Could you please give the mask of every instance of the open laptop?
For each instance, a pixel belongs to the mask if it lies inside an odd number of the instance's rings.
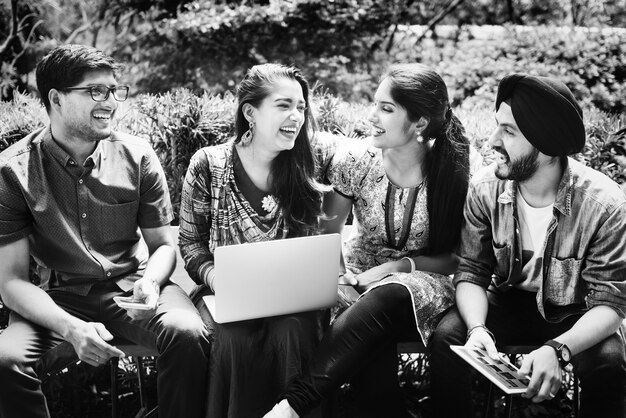
[[[217,324],[314,310],[333,306],[337,300],[337,294],[341,245],[341,238],[339,234],[327,234],[314,236],[276,240],[219,247],[215,251],[215,273],[219,283],[216,295],[205,296],[204,301]]]

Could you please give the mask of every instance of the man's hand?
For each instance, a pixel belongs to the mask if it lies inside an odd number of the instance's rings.
[[[530,375],[530,381],[528,389],[522,396],[530,399],[535,403],[554,398],[562,383],[562,372],[555,350],[551,347],[547,346],[543,346],[525,356],[520,369],[520,373]]]
[[[472,331],[467,340],[465,346],[468,347],[473,347],[485,350],[490,357],[495,360],[500,359],[500,357],[494,342],[492,338],[485,328],[481,327],[477,327]]]
[[[112,336],[102,323],[86,322],[77,319],[70,327],[65,339],[72,344],[80,360],[92,366],[98,366],[104,364],[112,357],[125,357],[124,352],[106,342],[113,339],[113,334]]]
[[[143,310],[131,309],[127,309],[127,313],[133,320],[137,320],[150,318],[155,315],[156,311],[157,303],[160,293],[160,288],[150,279],[144,276],[134,283],[133,294],[133,299],[141,300],[151,308]]]

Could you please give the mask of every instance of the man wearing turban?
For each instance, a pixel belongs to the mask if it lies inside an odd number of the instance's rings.
[[[448,347],[453,344],[482,348],[492,357],[497,357],[496,344],[537,346],[524,359],[520,371],[531,377],[524,396],[536,403],[553,398],[561,387],[562,369],[571,363],[581,386],[580,417],[626,417],[626,354],[623,320],[626,314],[626,198],[616,182],[567,156],[582,151],[586,140],[582,110],[568,88],[559,80],[513,73],[500,81],[496,101],[496,128],[489,141],[496,156],[494,164],[484,168],[473,178],[466,202],[461,240],[458,252],[460,264],[454,278],[457,306],[442,319],[430,343],[433,399],[436,417],[472,417],[469,366]]]

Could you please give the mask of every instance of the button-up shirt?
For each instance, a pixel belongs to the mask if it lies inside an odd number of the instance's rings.
[[[61,287],[80,294],[86,294],[95,282],[101,280],[115,280],[122,289],[128,290],[142,274],[148,259],[148,250],[142,240],[139,228],[152,228],[169,224],[173,217],[166,180],[157,156],[147,141],[128,135],[115,132],[108,139],[99,141],[93,153],[83,162],[75,161],[55,142],[48,127],[32,133],[0,154],[0,245],[8,244],[29,235],[31,254],[53,287]]]
[[[626,317],[626,219],[626,198],[619,186],[603,174],[568,157],[559,185],[551,221],[548,227],[546,239],[542,248],[543,264],[536,274],[540,274],[537,301],[539,310],[547,321],[557,322],[570,315],[583,313],[596,305],[606,305],[616,310],[621,317]],[[471,183],[464,212],[464,222],[459,250],[460,265],[453,282],[472,282],[485,288],[492,285],[504,290],[521,282],[522,250],[516,204],[517,183],[509,180],[499,180],[494,173],[494,164],[477,173]]]

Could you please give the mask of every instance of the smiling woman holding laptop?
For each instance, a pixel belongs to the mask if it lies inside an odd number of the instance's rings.
[[[298,69],[275,64],[252,66],[239,86],[236,119],[236,138],[228,143],[201,149],[192,157],[183,188],[180,215],[180,247],[188,274],[199,285],[191,296],[211,332],[213,341],[207,414],[211,417],[259,417],[270,408],[286,386],[305,366],[319,340],[325,312],[320,310],[234,322],[216,319],[209,313],[203,297],[232,289],[224,265],[216,266],[216,251],[219,247],[317,235],[323,187],[315,180],[318,164],[310,140],[313,134],[313,122],[309,108],[309,86]],[[258,269],[246,274],[256,274],[259,281],[267,269],[242,251],[226,264],[258,265]],[[276,264],[290,256],[290,252],[282,249],[266,255]],[[258,300],[266,300],[273,295],[270,285],[259,289]],[[330,262],[338,266],[339,240],[336,236],[336,260]],[[247,309],[252,302],[241,300],[241,309]],[[334,280],[336,285],[338,267],[335,267]],[[300,272],[296,268],[292,273],[296,277]]]

